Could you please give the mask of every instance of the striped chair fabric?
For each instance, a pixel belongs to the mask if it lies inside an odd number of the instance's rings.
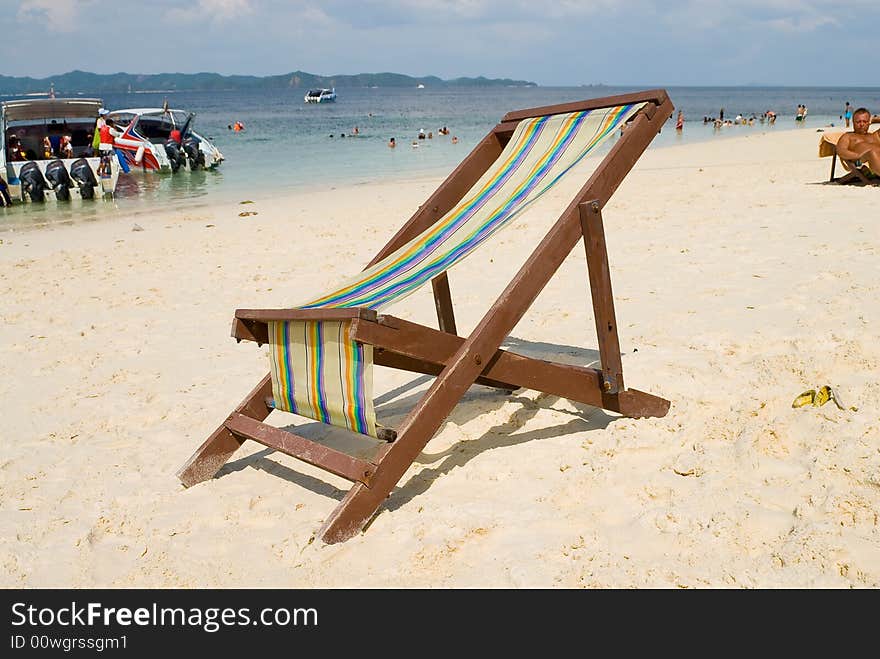
[[[342,307],[364,307],[378,310],[396,302],[459,262],[535,202],[638,111],[643,103],[594,110],[544,116],[520,121],[498,159],[450,211],[420,235],[332,291],[297,306],[298,310]],[[356,343],[348,338],[349,321],[278,321],[269,323],[272,384],[276,408],[375,437],[377,433],[372,396],[372,346]]]

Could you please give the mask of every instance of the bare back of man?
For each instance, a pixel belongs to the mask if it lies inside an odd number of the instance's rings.
[[[880,131],[869,133],[868,129],[872,122],[872,114],[864,108],[860,108],[853,113],[853,132],[843,134],[836,145],[839,156],[847,160],[857,160],[867,164],[874,173],[880,175]]]

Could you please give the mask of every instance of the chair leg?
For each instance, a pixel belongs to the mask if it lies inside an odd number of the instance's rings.
[[[432,387],[405,419],[399,431],[397,441],[379,448],[379,456],[375,461],[377,466],[371,478],[369,487],[362,483],[356,483],[325,521],[318,534],[325,543],[333,544],[350,539],[364,528],[434,434],[459,399],[461,392],[443,391],[438,392],[436,381]]]
[[[370,488],[361,483],[355,483],[343,499],[325,521],[317,535],[327,544],[335,544],[349,539],[361,531],[375,514],[383,502],[390,493],[394,485],[380,489],[374,486]]]
[[[432,286],[440,330],[447,333],[457,334],[455,321],[447,273],[443,272],[432,280]]]
[[[481,324],[463,344],[399,427],[397,441],[381,448],[369,486],[357,482],[342,501],[326,520],[319,533],[323,541],[329,544],[345,541],[358,533],[368,522],[433,436],[469,387],[484,368],[480,353],[493,355],[500,345],[501,340],[522,315],[531,300],[520,300],[514,309],[505,309],[510,313],[502,313],[497,302]]]
[[[186,488],[213,477],[231,457],[244,441],[229,431],[223,422],[205,441],[176,474]],[[245,415],[259,421],[263,421],[271,411],[264,401],[272,395],[271,377],[268,373],[233,412]]]
[[[607,253],[601,210],[598,200],[580,203],[578,207],[585,248],[591,294],[599,349],[604,392],[614,394],[625,389],[622,371],[622,365]]]

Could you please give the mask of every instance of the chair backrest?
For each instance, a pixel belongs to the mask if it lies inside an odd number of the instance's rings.
[[[845,131],[836,131],[832,132],[823,132],[819,141],[819,157],[826,157],[836,155],[836,144]]]
[[[394,251],[332,291],[297,306],[298,310],[349,307],[378,309],[400,300],[462,260],[547,192],[644,106],[644,101],[611,107],[546,115],[521,119],[500,155],[455,206],[432,225]],[[269,323],[270,353],[273,392],[276,408],[375,437],[377,433],[372,397],[372,347],[347,339],[349,323],[345,321],[288,320]]]
[[[337,307],[365,307],[378,309],[406,296],[467,256],[541,197],[637,112],[645,103],[638,103],[595,110],[543,116],[522,120],[494,165],[490,167],[454,208],[433,225],[386,257],[352,278],[336,289],[297,306],[302,309]]]

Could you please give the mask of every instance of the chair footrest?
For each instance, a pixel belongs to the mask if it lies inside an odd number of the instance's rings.
[[[368,485],[376,467],[373,463],[349,455],[289,432],[261,422],[240,413],[232,413],[223,424],[234,435],[253,440],[270,448],[318,467],[354,482],[360,482]]]

